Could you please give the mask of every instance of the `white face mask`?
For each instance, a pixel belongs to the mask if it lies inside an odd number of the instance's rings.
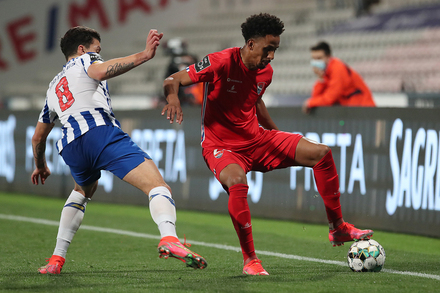
[[[310,65],[313,67],[315,67],[319,69],[324,70],[326,69],[326,64],[324,60],[319,60],[313,59],[310,61]]]

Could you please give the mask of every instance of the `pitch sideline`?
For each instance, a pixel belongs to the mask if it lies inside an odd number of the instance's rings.
[[[303,261],[306,261],[343,266],[347,266],[346,262],[327,260],[280,253],[272,252],[268,251],[256,250],[256,253],[263,255]],[[116,229],[100,227],[85,225],[81,225],[80,229],[85,230],[110,233],[135,237],[160,240],[160,236],[148,234]],[[54,226],[58,226],[60,222],[49,220],[11,215],[0,214],[0,219],[18,221]],[[440,275],[436,275],[406,271],[400,271],[389,269],[382,269],[383,272],[402,275],[421,277],[440,281]],[[214,248],[239,252],[241,248],[232,246],[190,240],[189,242],[197,245]]]

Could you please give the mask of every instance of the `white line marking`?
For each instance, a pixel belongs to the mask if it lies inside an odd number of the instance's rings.
[[[347,266],[346,262],[328,260],[313,258],[281,253],[272,252],[268,251],[256,250],[257,254],[297,260],[313,262],[336,265],[343,266]],[[110,233],[135,237],[160,240],[160,236],[117,229],[106,228],[86,225],[81,225],[80,229],[94,231]],[[11,215],[0,214],[0,219],[28,222],[52,226],[58,226],[60,222],[49,220]],[[440,281],[440,275],[436,275],[406,271],[400,271],[389,269],[382,269],[383,272],[402,275],[406,275],[426,278]],[[239,252],[242,250],[238,247],[231,246],[190,240],[192,244],[208,247],[219,249]]]

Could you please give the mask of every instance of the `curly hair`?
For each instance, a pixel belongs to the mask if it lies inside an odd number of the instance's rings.
[[[267,35],[272,35],[277,36],[281,35],[284,30],[284,23],[277,17],[273,15],[266,13],[262,13],[253,15],[247,18],[245,22],[241,24],[242,34],[246,42],[251,38],[260,37],[264,37]]]
[[[94,39],[101,41],[100,34],[96,30],[83,26],[78,26],[70,29],[65,33],[64,37],[61,38],[60,45],[62,51],[67,61],[68,57],[69,57],[74,55],[79,45],[84,45],[82,46],[88,47],[92,44]]]

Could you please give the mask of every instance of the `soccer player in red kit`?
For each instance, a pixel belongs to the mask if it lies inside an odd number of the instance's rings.
[[[202,110],[201,141],[205,162],[229,195],[228,210],[241,245],[244,261],[243,273],[253,275],[269,275],[262,265],[255,252],[252,234],[251,216],[247,200],[248,187],[246,173],[250,171],[266,172],[271,170],[295,166],[313,167],[316,184],[324,202],[330,227],[329,240],[335,246],[356,239],[371,238],[373,230],[360,230],[343,220],[339,198],[339,181],[331,150],[328,146],[314,142],[300,135],[281,131],[277,127],[271,118],[263,101],[262,96],[272,80],[273,70],[270,64],[280,43],[280,36],[284,30],[284,23],[275,16],[262,13],[248,17],[241,27],[245,42],[245,46],[226,49],[220,52],[207,55],[202,61],[170,76],[164,82],[164,90],[168,103],[163,109],[162,115],[166,114],[172,124],[174,120],[180,124],[183,120],[182,109],[177,95],[179,87],[204,81],[204,98]]]

